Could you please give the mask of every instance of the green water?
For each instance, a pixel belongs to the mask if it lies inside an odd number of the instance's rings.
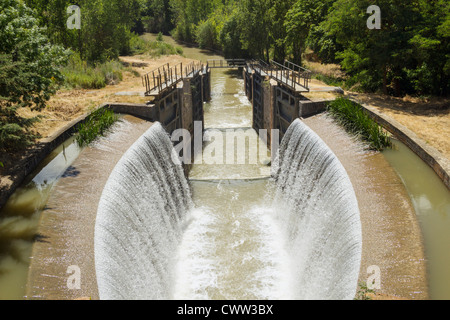
[[[36,239],[36,234],[41,213],[44,208],[54,186],[60,178],[71,173],[70,167],[81,151],[74,139],[70,138],[53,151],[12,195],[6,204],[0,211],[0,300],[20,300],[24,297],[30,257],[33,243]]]
[[[387,150],[383,152],[386,158],[401,178],[410,196],[417,215],[418,220],[421,226],[423,234],[429,284],[429,291],[430,299],[435,300],[446,300],[450,299],[450,192],[439,178],[436,173],[405,145],[398,141],[394,140],[394,146],[393,150]]]

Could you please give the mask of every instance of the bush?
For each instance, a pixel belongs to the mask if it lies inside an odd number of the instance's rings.
[[[211,20],[207,20],[207,21],[200,23],[196,31],[196,41],[201,49],[215,49],[219,47],[217,43],[217,35],[216,28]]]
[[[151,57],[155,58],[166,55],[183,55],[183,50],[181,47],[177,47],[165,42],[164,42],[161,32],[158,36],[156,41],[147,41],[141,37],[135,34],[132,39],[131,44],[131,50],[133,54],[137,54],[148,55]]]
[[[76,136],[76,141],[80,147],[87,146],[100,136],[103,136],[112,125],[118,120],[118,116],[112,111],[108,109],[102,108],[103,109],[98,109],[90,114],[87,119],[84,123],[79,124],[77,128],[78,132]]]
[[[327,107],[328,112],[342,125],[346,128],[347,131],[360,137],[365,141],[369,143],[369,148],[373,150],[381,151],[384,149],[392,146],[389,136],[374,120],[370,118],[360,105],[345,98],[337,98],[337,99],[329,103]]]
[[[71,57],[68,65],[62,69],[62,72],[65,77],[67,85],[72,88],[93,89],[99,89],[109,85],[116,84],[123,79],[122,71],[124,70],[124,66],[118,61],[109,61],[92,65],[81,59],[78,53],[74,53]]]

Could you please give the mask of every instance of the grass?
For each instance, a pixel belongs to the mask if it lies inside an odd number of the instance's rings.
[[[372,300],[370,296],[371,294],[375,294],[375,291],[371,289],[369,289],[365,283],[359,282],[358,285],[358,289],[355,297],[354,300]]]
[[[78,132],[76,135],[76,141],[80,147],[87,146],[100,136],[103,136],[114,123],[120,119],[114,112],[110,110],[105,108],[100,108],[90,114],[87,119],[84,123],[80,123],[77,127]]]
[[[369,148],[373,150],[381,151],[392,146],[392,143],[387,132],[372,119],[369,116],[360,105],[348,99],[340,97],[329,103],[327,109],[334,119],[336,119],[347,131],[360,137],[369,144]]]
[[[157,58],[166,55],[183,55],[183,50],[181,47],[175,46],[171,44],[164,41],[162,36],[163,35],[159,34],[156,40],[147,40],[143,37],[136,35],[132,37],[130,45],[133,54],[142,55],[147,55],[152,58]]]
[[[62,72],[65,77],[66,81],[65,83],[67,87],[77,89],[75,88],[88,89],[101,89],[108,85],[113,85],[118,83],[123,80],[123,72],[128,71],[136,75],[132,68],[125,67],[120,61],[114,60],[107,61],[103,63],[90,64],[82,60],[79,55],[75,53],[71,57],[67,66],[62,69]]]
[[[314,73],[313,78],[323,82],[328,85],[338,87],[344,88],[346,87],[346,83],[344,79],[342,78],[338,78],[333,76],[320,74],[315,74]]]

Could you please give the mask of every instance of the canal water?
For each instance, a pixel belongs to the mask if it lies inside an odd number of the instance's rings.
[[[431,299],[440,300],[446,300],[450,299],[450,192],[439,178],[436,173],[405,145],[398,140],[394,140],[394,148],[383,152],[385,157],[401,178],[410,196],[420,224],[424,240],[427,263],[429,287],[429,294]]]

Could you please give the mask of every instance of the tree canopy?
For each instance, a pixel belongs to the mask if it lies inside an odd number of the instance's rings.
[[[35,136],[29,129],[38,118],[22,118],[18,113],[19,108],[28,107],[35,109],[40,109],[44,107],[46,102],[56,90],[57,84],[63,80],[59,67],[65,63],[68,52],[60,46],[51,44],[46,35],[46,29],[39,26],[38,21],[34,16],[33,11],[18,0],[0,0],[0,27],[1,31],[0,36],[0,149],[4,150],[29,144]]]
[[[323,63],[338,63],[351,78],[351,83],[358,83],[363,90],[370,91],[383,90],[387,94],[401,95],[406,93],[444,95],[448,94],[450,78],[450,50],[449,46],[450,4],[447,0],[410,0],[406,1],[380,0],[376,2],[381,11],[381,29],[369,29],[366,24],[370,16],[367,12],[368,7],[375,3],[368,0],[274,0],[210,1],[206,4],[199,0],[167,0],[171,4],[174,29],[173,36],[180,40],[197,43],[223,51],[227,58],[249,57],[282,62],[286,58],[301,65],[303,54],[306,48],[311,48]]]

